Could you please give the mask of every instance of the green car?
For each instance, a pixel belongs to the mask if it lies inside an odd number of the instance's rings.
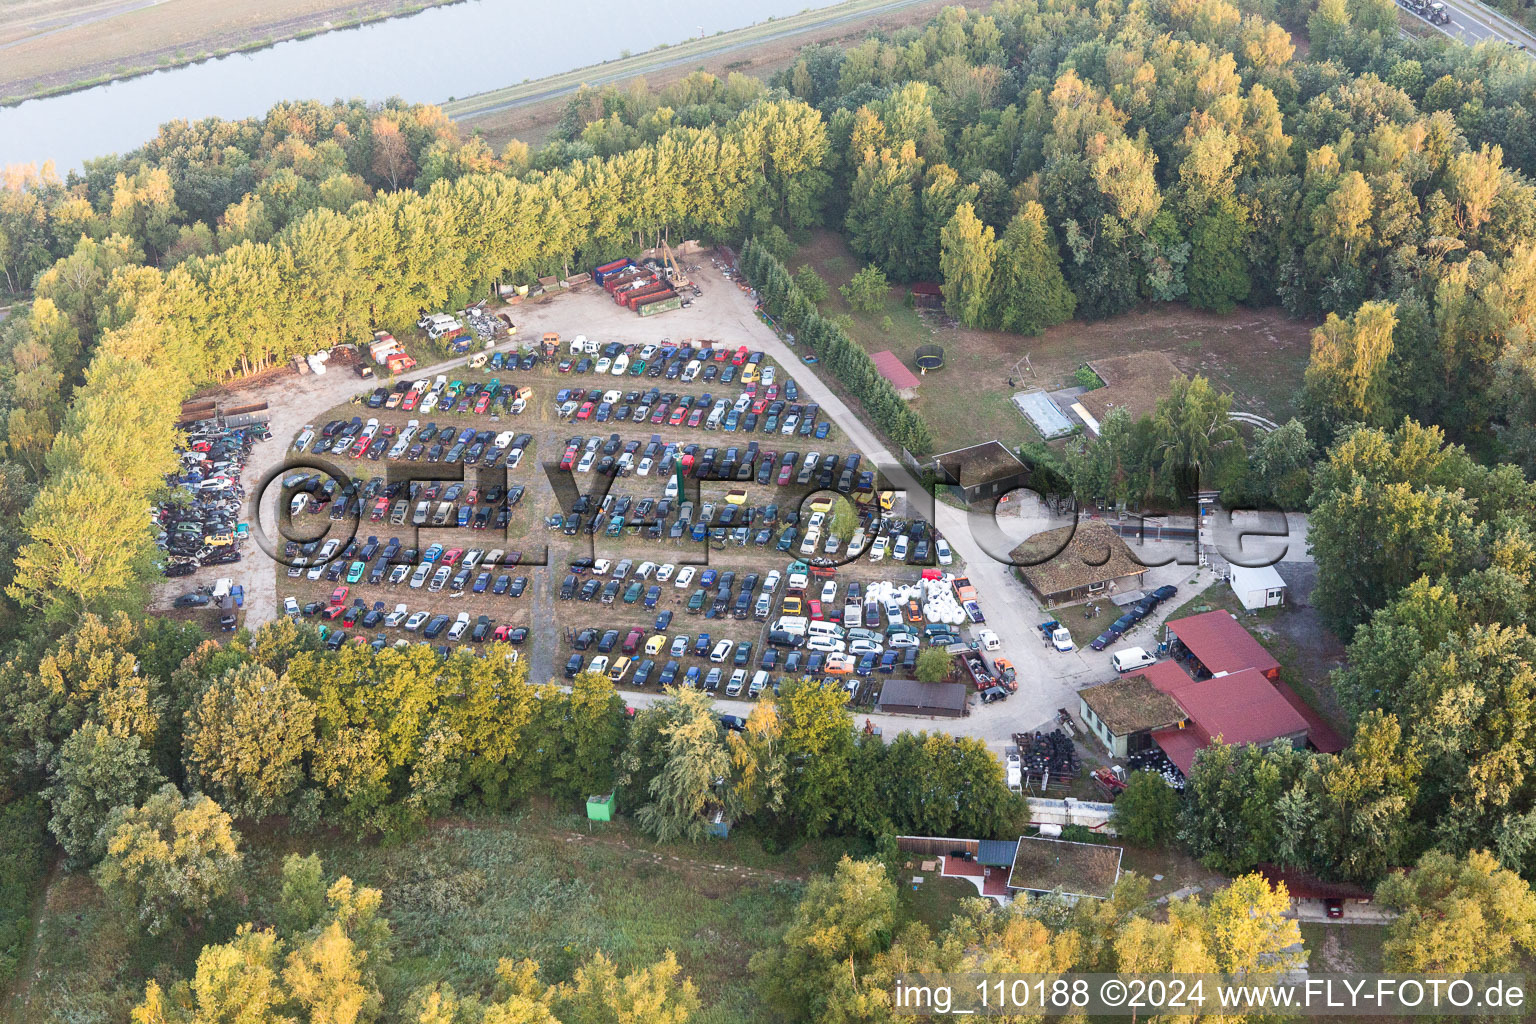
[[[500,383],[499,378],[492,378],[486,382],[483,391],[488,394],[494,399],[500,391]]]
[[[628,376],[637,377],[643,375],[647,365],[644,360],[637,359],[629,365]]]
[[[698,613],[702,610],[706,596],[706,592],[702,589],[696,589],[689,599],[687,606],[687,611],[691,613]]]
[[[629,604],[633,604],[638,601],[644,590],[642,582],[637,580],[631,583],[627,589],[623,597],[624,603]]]
[[[363,576],[366,570],[366,564],[361,561],[353,561],[350,566],[347,575],[346,580],[348,584],[354,584],[359,582]]]

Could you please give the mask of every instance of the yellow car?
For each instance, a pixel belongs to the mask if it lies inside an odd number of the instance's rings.
[[[659,655],[668,642],[668,637],[664,634],[657,634],[649,639],[645,646],[645,652],[647,656],[655,656]]]

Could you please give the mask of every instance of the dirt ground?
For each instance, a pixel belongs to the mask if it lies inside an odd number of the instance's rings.
[[[251,48],[315,32],[414,11],[452,0],[209,0],[3,0],[0,9],[0,101],[11,101],[72,86],[185,63],[234,50]]]
[[[1281,310],[1240,310],[1228,316],[1199,312],[1180,305],[1159,306],[1096,322],[1070,321],[1034,337],[962,328],[940,310],[914,310],[905,304],[905,289],[893,288],[885,310],[875,315],[852,314],[837,291],[863,265],[836,233],[819,230],[791,261],[791,270],[810,262],[832,288],[823,311],[853,315],[855,340],[872,352],[889,348],[911,368],[917,346],[937,343],[945,348],[945,368],[925,376],[913,404],[922,411],[935,435],[935,450],[943,451],[994,438],[1016,445],[1039,437],[1010,401],[1012,391],[1039,388],[1047,391],[1072,385],[1074,372],[1087,361],[1145,351],[1164,351],[1183,374],[1203,374],[1235,396],[1234,408],[1283,422],[1291,416],[1310,350],[1311,323],[1290,319]],[[1008,386],[1010,376],[1020,383],[1016,389]]]

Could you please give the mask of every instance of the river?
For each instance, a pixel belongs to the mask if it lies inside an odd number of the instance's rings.
[[[94,156],[131,150],[155,135],[160,124],[176,119],[237,118],[259,115],[282,100],[354,98],[376,101],[398,96],[413,102],[437,103],[563,72],[698,37],[833,4],[836,0],[648,0],[642,4],[615,0],[563,0],[553,3],[525,3],[514,0],[470,1],[214,59],[0,109],[0,165],[52,161],[60,174]]]

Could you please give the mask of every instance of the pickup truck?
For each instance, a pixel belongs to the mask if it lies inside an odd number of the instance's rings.
[[[1047,642],[1051,644],[1058,652],[1067,653],[1075,651],[1075,643],[1072,638],[1070,631],[1057,620],[1050,620],[1039,624],[1039,628]]]

